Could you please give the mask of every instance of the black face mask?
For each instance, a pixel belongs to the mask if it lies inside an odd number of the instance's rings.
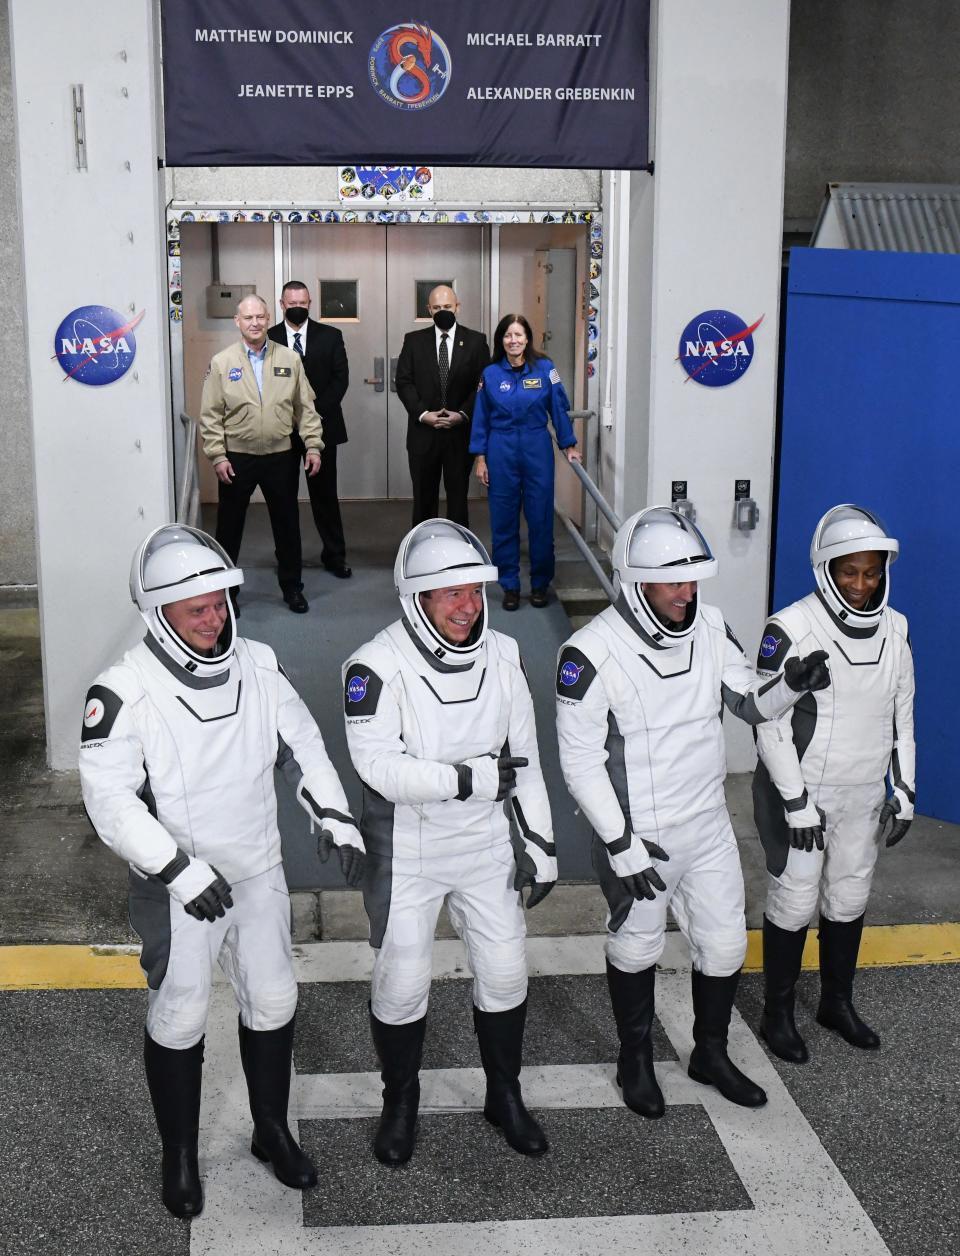
[[[433,319],[435,325],[439,328],[441,332],[449,332],[456,322],[456,317],[453,311],[447,310],[439,310],[434,314]]]
[[[295,327],[301,326],[307,321],[309,314],[308,308],[297,306],[287,308],[284,313],[285,320],[291,325]]]

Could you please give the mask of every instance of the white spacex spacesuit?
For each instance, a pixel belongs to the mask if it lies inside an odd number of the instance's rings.
[[[778,671],[789,659],[818,648],[830,652],[831,688],[802,696],[791,713],[756,730],[760,761],[754,779],[755,818],[765,851],[769,877],[765,924],[767,1004],[760,1030],[776,1054],[799,1063],[807,1054],[792,1022],[793,991],[808,924],[819,902],[821,917],[821,955],[827,987],[831,986],[832,968],[850,966],[835,953],[839,939],[848,940],[855,960],[885,819],[896,817],[889,844],[901,839],[914,815],[915,751],[913,728],[914,673],[906,618],[888,606],[890,567],[900,548],[870,512],[851,504],[829,510],[818,524],[810,550],[818,590],[774,615],[764,629],[757,666],[762,675]],[[868,598],[858,584],[859,608],[846,600],[835,563],[872,557],[876,567]],[[855,1031],[858,1046],[878,1046],[875,1034]],[[884,779],[889,773],[892,799],[887,804]]]
[[[521,1030],[528,984],[520,885],[529,885],[536,902],[557,878],[550,808],[540,767],[532,700],[515,641],[488,628],[485,583],[498,577],[482,545],[468,530],[448,521],[431,520],[414,527],[401,544],[394,573],[404,615],[359,649],[343,666],[347,746],[364,787],[361,827],[368,856],[364,892],[375,956],[370,1020],[384,1070],[385,1118],[395,1117],[402,1098],[406,1107],[392,1131],[382,1127],[374,1151],[385,1163],[400,1163],[412,1153],[416,1074],[430,989],[432,944],[440,906],[446,900],[450,919],[466,946],[474,979],[474,1002],[483,1052],[484,1027],[514,1019]],[[467,639],[458,643],[441,634],[422,602],[449,590],[472,589],[479,615]],[[404,1076],[388,1077],[389,1062],[407,1059]]]
[[[134,554],[130,591],[150,631],[145,639],[97,677],[85,700],[79,770],[85,805],[100,838],[129,863],[130,920],[144,942],[141,961],[148,981],[147,1058],[151,1087],[164,1062],[181,1065],[197,1047],[201,1058],[214,963],[219,959],[240,1005],[241,1045],[252,1053],[277,1030],[290,1039],[298,994],[291,957],[289,898],[283,871],[273,775],[277,765],[296,786],[299,800],[323,833],[321,845],[344,845],[359,856],[363,846],[316,724],[265,643],[237,639],[231,599],[221,598],[223,630],[212,653],[196,649],[171,627],[171,606],[236,586],[243,578],[214,540],[194,529],[171,525],[152,532]],[[200,1209],[198,1192],[185,1211],[177,1215],[194,1215]]]
[[[719,610],[700,603],[696,582],[715,574],[717,565],[701,532],[675,510],[655,506],[630,517],[617,532],[613,553],[618,600],[570,638],[559,654],[556,690],[560,759],[567,786],[595,829],[593,863],[609,906],[607,948],[608,976],[621,1039],[620,1072],[627,1104],[648,1117],[662,1114],[662,1100],[649,1064],[649,1024],[653,1014],[653,969],[663,950],[668,902],[692,952],[695,1010],[700,990],[722,989],[730,1005],[746,947],[743,880],[736,840],[724,800],[725,752],[721,721],[723,705],[752,725],[790,710],[799,695],[782,676],[759,680]],[[683,620],[672,621],[656,613],[642,587],[670,585],[690,597]],[[728,1087],[717,1081],[723,1093],[751,1107],[765,1100],[760,1088]],[[649,880],[638,887],[637,875]]]

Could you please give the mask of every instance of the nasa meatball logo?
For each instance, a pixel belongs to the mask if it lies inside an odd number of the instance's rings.
[[[565,686],[570,687],[574,686],[577,682],[583,669],[583,665],[578,666],[570,660],[564,662],[560,670],[560,681]]]
[[[722,387],[737,382],[749,368],[754,356],[753,334],[763,320],[763,315],[750,325],[737,315],[728,310],[714,309],[704,311],[691,320],[684,329],[680,337],[678,358],[689,379],[708,387]]]
[[[347,687],[347,697],[350,702],[355,703],[361,702],[366,697],[369,676],[364,677],[354,676],[349,681]]]
[[[447,46],[441,37],[426,24],[410,22],[397,25],[384,31],[372,45],[368,60],[368,67],[371,84],[380,98],[390,106],[407,111],[421,110],[435,104],[447,90],[451,75],[451,59]]]
[[[238,367],[234,367],[229,370],[228,379],[232,382],[237,382],[241,380],[243,375],[242,368]]]
[[[55,333],[54,355],[64,372],[65,377],[87,385],[100,386],[112,383],[121,378],[132,366],[136,352],[136,340],[133,332],[144,316],[144,311],[131,318],[105,306],[93,305],[75,308],[62,321]]]
[[[763,658],[768,659],[772,657],[776,652],[781,642],[778,638],[769,634],[762,639],[760,646],[760,653]]]
[[[105,706],[102,700],[98,698],[93,698],[88,702],[84,712],[83,723],[85,728],[95,727],[102,720],[105,713]]]

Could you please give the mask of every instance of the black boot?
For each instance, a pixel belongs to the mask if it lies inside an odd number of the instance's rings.
[[[725,1098],[739,1106],[758,1107],[767,1103],[766,1093],[741,1072],[730,1060],[727,1054],[728,1029],[739,978],[739,970],[730,976],[710,977],[693,968],[691,975],[694,1013],[695,1018],[693,1033],[695,1044],[688,1067],[688,1075],[699,1083],[714,1085]]]
[[[637,1114],[649,1118],[662,1118],[665,1108],[663,1095],[656,1078],[653,1063],[651,1033],[655,1002],[655,965],[636,973],[626,973],[607,961],[606,968],[608,985],[620,1043],[616,1077],[617,1085],[622,1086],[624,1104]]]
[[[370,1010],[370,1022],[374,1045],[381,1064],[381,1078],[383,1082],[383,1109],[374,1142],[374,1151],[377,1161],[395,1167],[406,1163],[413,1154],[420,1094],[419,1075],[427,1016],[410,1023],[395,1025],[379,1021]]]
[[[203,1194],[198,1165],[198,1149],[203,1051],[203,1039],[194,1046],[185,1050],[169,1049],[158,1044],[145,1031],[144,1042],[144,1061],[147,1080],[162,1145],[162,1202],[172,1214],[183,1219],[198,1216],[203,1209]]]
[[[780,928],[764,916],[763,921],[763,961],[765,980],[765,1000],[759,1026],[759,1034],[777,1057],[788,1062],[805,1063],[809,1057],[806,1046],[797,1029],[794,1018],[795,987],[800,972],[807,931],[807,926],[795,931]]]
[[[484,1116],[492,1124],[501,1128],[510,1146],[519,1153],[532,1156],[544,1154],[548,1149],[548,1144],[541,1128],[524,1106],[519,1080],[527,1003],[526,998],[521,1004],[507,1011],[495,1013],[484,1012],[474,1006],[474,1021],[481,1058],[487,1081]]]
[[[239,1023],[240,1055],[247,1082],[250,1107],[254,1123],[251,1152],[257,1159],[270,1163],[278,1180],[289,1187],[300,1190],[317,1185],[317,1175],[313,1164],[294,1139],[288,1127],[288,1110],[295,1016],[286,1025],[272,1031],[254,1031]]]
[[[854,921],[846,922],[831,921],[821,914],[819,932],[821,988],[821,999],[816,1018],[819,1024],[835,1031],[850,1044],[861,1049],[876,1050],[880,1045],[879,1036],[859,1017],[852,1004],[852,991],[864,921],[863,915]]]

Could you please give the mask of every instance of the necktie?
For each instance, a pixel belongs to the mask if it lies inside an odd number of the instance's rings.
[[[449,372],[449,358],[447,345],[448,333],[442,333],[438,354],[438,365],[440,384],[441,407],[445,409],[448,376]]]
[[[304,354],[302,342],[302,334],[299,332],[295,332],[293,339],[293,347],[296,353],[302,357]]]

